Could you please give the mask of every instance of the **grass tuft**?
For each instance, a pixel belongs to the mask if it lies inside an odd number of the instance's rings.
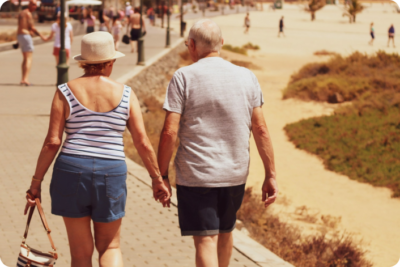
[[[238,47],[227,44],[225,45],[223,45],[222,49],[227,50],[232,52],[237,53],[244,55],[247,55],[247,51],[246,49],[242,47]]]

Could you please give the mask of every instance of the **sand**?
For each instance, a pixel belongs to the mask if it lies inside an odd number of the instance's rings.
[[[314,56],[313,52],[324,49],[346,55],[354,51],[370,53],[380,50],[397,53],[399,49],[387,48],[387,31],[391,23],[395,23],[395,27],[400,28],[399,14],[394,13],[393,5],[374,4],[369,6],[364,12],[357,16],[357,23],[349,25],[347,17],[342,17],[342,10],[335,6],[327,6],[316,14],[317,20],[311,23],[309,14],[301,11],[301,6],[286,4],[284,10],[256,12],[250,14],[252,26],[248,35],[243,34],[243,15],[230,15],[213,19],[221,26],[226,43],[238,46],[251,42],[260,46],[260,51],[253,53],[248,57],[237,56],[237,59],[250,61],[263,69],[254,71],[260,82],[265,98],[264,112],[274,145],[280,193],[280,198],[286,200],[274,205],[274,211],[280,214],[284,220],[302,227],[306,230],[315,229],[320,225],[299,221],[293,215],[296,208],[304,205],[313,213],[342,217],[337,230],[353,233],[355,237],[364,239],[363,248],[368,249],[368,257],[376,267],[390,267],[396,264],[400,257],[400,199],[391,198],[391,191],[386,188],[379,188],[352,180],[345,176],[326,170],[321,161],[315,156],[297,149],[288,140],[283,130],[284,125],[308,117],[331,114],[336,106],[295,100],[282,100],[282,90],[288,82],[291,74],[307,63],[328,59]],[[259,190],[264,176],[264,169],[253,140],[251,140],[251,166],[247,185]],[[277,38],[278,23],[280,16],[285,16],[285,38]],[[375,21],[376,40],[374,46],[369,46],[369,23]],[[189,26],[194,22],[188,21]]]

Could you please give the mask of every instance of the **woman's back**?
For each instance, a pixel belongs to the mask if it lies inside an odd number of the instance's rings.
[[[62,152],[69,154],[75,154],[105,158],[114,159],[121,159],[125,158],[122,135],[126,127],[126,123],[129,118],[129,104],[131,89],[127,86],[123,85],[101,76],[82,77],[65,84],[59,86],[59,90],[63,93],[70,107],[70,111],[66,118],[65,129],[67,136],[62,148]]]

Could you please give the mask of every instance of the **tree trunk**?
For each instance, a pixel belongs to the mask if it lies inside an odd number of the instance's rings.
[[[311,21],[314,21],[315,19],[315,12],[311,12]]]
[[[353,17],[353,23],[357,22],[356,21],[356,14],[354,14]]]

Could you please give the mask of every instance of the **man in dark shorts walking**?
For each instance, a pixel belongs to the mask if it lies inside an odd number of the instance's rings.
[[[392,24],[389,29],[388,32],[388,48],[390,45],[390,41],[392,41],[393,47],[394,49],[395,47],[395,40],[394,42],[395,30],[394,25]]]
[[[235,65],[221,58],[219,52],[223,43],[221,30],[216,23],[208,19],[197,21],[190,30],[187,45],[193,64],[176,71],[168,87],[163,108],[167,111],[158,152],[158,161],[164,182],[169,188],[168,169],[178,136],[180,143],[175,159],[179,225],[183,236],[193,236],[196,250],[196,267],[228,267],[233,247],[233,239],[232,232],[235,228],[236,214],[241,205],[244,195],[246,182],[249,171],[249,137],[252,132],[265,169],[264,183],[261,189],[262,199],[266,207],[274,202],[278,193],[272,145],[262,111],[263,99],[262,92],[256,77],[250,70]]]
[[[141,36],[140,35],[140,8],[136,7],[134,10],[134,14],[130,15],[129,20],[129,22],[127,26],[130,30],[131,42],[131,50],[132,54],[135,50],[135,47],[138,40]],[[142,35],[144,35],[146,31],[146,28],[144,18],[142,18]]]
[[[280,37],[281,33],[282,33],[285,38],[284,29],[284,17],[282,16],[279,22],[279,28],[278,37]]]

